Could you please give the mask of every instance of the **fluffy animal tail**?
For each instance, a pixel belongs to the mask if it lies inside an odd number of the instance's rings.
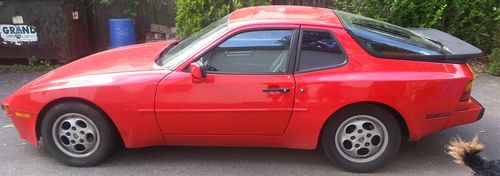
[[[458,164],[464,164],[468,166],[474,170],[478,168],[479,167],[481,167],[484,161],[478,154],[479,153],[484,149],[484,145],[479,143],[478,141],[478,137],[477,135],[471,140],[473,141],[468,142],[461,139],[460,137],[454,138],[451,140],[449,145],[447,145],[447,154],[451,156],[454,160],[453,161]]]

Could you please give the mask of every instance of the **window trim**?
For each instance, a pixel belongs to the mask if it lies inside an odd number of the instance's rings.
[[[235,36],[243,33],[256,31],[283,30],[289,30],[292,32],[292,36],[289,50],[289,54],[287,60],[287,65],[285,73],[281,73],[265,72],[261,73],[229,72],[223,72],[207,71],[207,76],[208,74],[217,75],[221,74],[228,75],[284,75],[293,74],[293,64],[295,61],[295,57],[297,52],[296,49],[298,37],[300,29],[296,27],[282,27],[276,26],[278,27],[261,27],[241,30],[234,33],[228,36],[222,40],[218,42],[204,52],[199,55],[201,56],[197,58],[193,61],[197,61],[206,54],[210,52],[223,43],[228,40]],[[182,70],[189,73],[189,64]]]
[[[333,31],[326,29],[304,28],[301,27],[300,32],[299,39],[297,47],[297,51],[296,53],[294,73],[304,73],[318,71],[331,69],[341,67],[347,65],[349,62],[349,58],[342,45],[337,38]],[[300,62],[302,49],[301,47],[303,35],[304,30],[305,31],[322,32],[326,32],[330,34],[333,39],[338,43],[341,53],[345,56],[345,61],[341,64],[337,65],[320,67],[316,68],[307,69],[303,70],[299,70],[299,66]]]

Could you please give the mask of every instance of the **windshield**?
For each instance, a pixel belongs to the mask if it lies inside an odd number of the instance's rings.
[[[440,43],[416,34],[405,28],[369,18],[341,11],[334,10],[335,14],[337,15],[344,25],[364,48],[367,49],[370,53],[381,54],[385,56],[408,56],[431,55],[445,55],[451,53]]]
[[[196,33],[185,39],[180,41],[177,45],[166,49],[167,51],[161,55],[157,62],[158,66],[165,66],[165,68],[170,69],[191,56],[196,53],[209,43],[215,39],[219,37],[226,31],[227,27],[228,16],[225,16]]]

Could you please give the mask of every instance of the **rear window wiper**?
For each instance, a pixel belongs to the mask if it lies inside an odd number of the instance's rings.
[[[444,47],[444,46],[442,42],[428,38],[429,37],[423,37],[426,39],[440,46],[442,50]]]

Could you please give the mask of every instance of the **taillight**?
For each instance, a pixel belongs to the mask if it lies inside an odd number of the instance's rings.
[[[471,93],[473,86],[473,80],[472,80],[468,82],[464,91],[462,95],[461,94],[460,102],[465,102],[469,101],[471,94]]]

